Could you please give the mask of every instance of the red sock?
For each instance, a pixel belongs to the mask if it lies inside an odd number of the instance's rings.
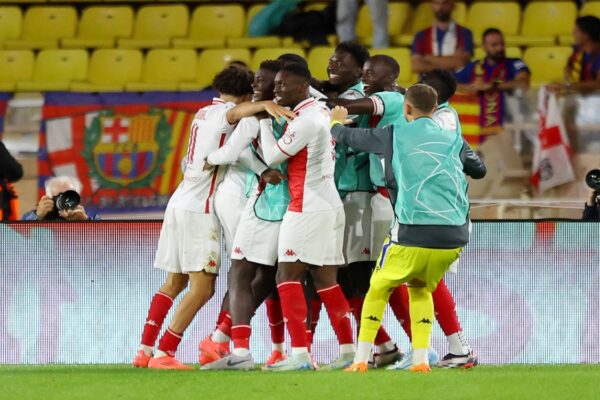
[[[229,313],[226,313],[219,325],[217,327],[218,331],[219,330],[226,335],[230,337],[232,337],[232,331],[231,333],[232,325],[232,321],[231,317]]]
[[[174,357],[177,350],[178,346],[182,339],[182,333],[175,333],[168,328],[163,335],[158,345],[158,349],[166,353],[170,356]]]
[[[452,295],[445,284],[444,280],[441,280],[436,289],[432,294],[436,318],[441,328],[447,337],[457,332],[461,331],[461,328],[456,311],[456,306]]]
[[[231,328],[232,340],[233,340],[234,348],[240,348],[249,349],[249,344],[251,333],[251,325],[236,325]]]
[[[265,301],[266,305],[267,317],[268,317],[271,335],[271,339],[273,343],[285,343],[285,324],[284,324],[280,301],[277,299],[268,299]]]
[[[219,325],[222,323],[223,319],[227,317],[229,312],[224,310],[223,310],[219,312],[218,318],[215,326],[215,330],[218,329]]]
[[[332,326],[340,344],[353,344],[353,337],[351,325],[349,317],[350,311],[348,303],[339,285],[337,283],[336,285],[323,289],[317,291],[327,310]]]
[[[408,297],[408,291],[406,285],[401,285],[394,290],[391,295],[389,299],[389,303],[398,321],[401,325],[410,340],[412,340],[411,329],[411,324],[409,311],[408,306],[409,302]]]
[[[383,325],[382,324],[377,332],[374,342],[375,345],[378,346],[388,342],[391,341],[391,338],[383,327]]]
[[[312,342],[313,344],[314,332],[311,330],[306,330],[307,341],[307,345],[309,353],[311,352]]]
[[[158,291],[153,297],[151,302],[142,335],[141,344],[147,346],[154,347],[157,338],[165,318],[173,304],[173,299],[165,294]]]
[[[349,301],[350,310],[354,316],[357,326],[357,330],[361,329],[360,328],[360,323],[362,308],[363,308],[364,298],[354,297],[352,297]]]
[[[287,320],[286,325],[291,338],[291,343],[292,347],[307,347],[306,326],[307,307],[302,284],[297,281],[289,281],[281,283],[277,286],[280,299],[283,317]]]
[[[312,299],[311,302],[311,332],[313,336],[315,334],[314,333],[318,324],[320,314],[322,306],[322,303],[321,299]]]

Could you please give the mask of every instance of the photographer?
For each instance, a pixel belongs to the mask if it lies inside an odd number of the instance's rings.
[[[25,214],[22,219],[32,221],[51,221],[55,220],[74,221],[97,220],[101,218],[97,215],[88,216],[83,206],[79,204],[82,185],[80,181],[76,178],[67,176],[59,176],[48,179],[45,184],[46,194],[41,197],[35,210],[32,210]]]

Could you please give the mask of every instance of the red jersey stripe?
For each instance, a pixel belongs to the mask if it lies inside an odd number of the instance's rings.
[[[308,156],[308,149],[306,147],[288,160],[288,177],[290,197],[290,203],[288,209],[295,212],[302,212],[303,207],[305,183],[307,170]]]

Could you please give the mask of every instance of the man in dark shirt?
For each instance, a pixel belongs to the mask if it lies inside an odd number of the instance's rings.
[[[0,221],[13,220],[18,219],[19,212],[18,207],[18,198],[12,184],[23,177],[23,169],[20,163],[9,153],[4,144],[0,140]]]

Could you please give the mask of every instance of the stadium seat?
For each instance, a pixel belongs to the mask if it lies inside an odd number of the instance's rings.
[[[416,33],[432,25],[434,21],[434,17],[431,10],[431,6],[430,2],[421,2],[416,8],[408,24],[408,29],[406,34],[402,34],[397,36],[392,39],[392,42],[397,45],[409,46],[412,45],[413,40]],[[452,15],[454,20],[459,24],[465,25],[467,20],[467,8],[465,2],[457,2],[455,5],[455,9]]]
[[[77,13],[75,8],[70,6],[32,6],[26,11],[23,22],[20,39],[16,40],[6,40],[4,43],[4,48],[9,49],[44,49],[57,48],[60,39],[74,37],[76,31],[77,17]]]
[[[580,17],[581,16],[592,15],[597,17],[600,18],[600,1],[586,1],[582,6],[579,12]]]
[[[245,28],[246,36],[237,38],[235,37],[231,37],[227,39],[227,45],[231,48],[252,48],[273,47],[277,47],[281,46],[281,39],[275,35],[270,35],[254,37],[247,36],[250,23],[256,14],[265,8],[265,4],[255,4],[250,7],[246,15],[246,19]]]
[[[391,37],[397,36],[401,34],[406,23],[409,19],[412,12],[412,6],[408,3],[389,2],[388,7],[388,32]],[[356,32],[360,42],[367,44],[371,44],[371,39],[373,31],[371,18],[369,8],[364,4],[360,9],[358,16],[356,27]]]
[[[240,49],[208,49],[203,51],[199,56],[197,62],[196,75],[195,82],[184,82],[179,85],[179,90],[200,90],[210,85],[215,75],[232,62],[238,60],[250,65],[251,57],[250,50],[244,48]]]
[[[196,52],[191,49],[155,49],[149,51],[143,66],[141,82],[131,82],[126,84],[126,91],[166,91],[177,90],[180,83],[185,82],[194,82],[196,73]]]
[[[564,79],[564,70],[572,50],[570,47],[531,47],[526,49],[524,54],[523,59],[530,69],[532,78],[532,86],[536,88],[548,83],[557,82],[562,82]]]
[[[517,35],[519,32],[521,17],[521,12],[520,5],[516,2],[488,2],[474,3],[470,8],[468,12],[467,25],[473,32],[474,39],[475,43],[480,44],[482,40],[482,35],[485,30],[489,28],[496,28],[501,30],[506,37]]]
[[[409,86],[417,81],[417,76],[412,72],[410,60],[410,49],[404,48],[389,48],[387,49],[374,49],[370,51],[371,55],[375,55],[380,54],[387,55],[395,59],[399,63],[400,67],[400,73],[398,79],[398,84],[404,87]]]
[[[10,92],[14,91],[18,82],[26,81],[30,81],[33,73],[34,55],[32,51],[28,50],[0,50],[0,92]]]
[[[141,50],[121,49],[98,49],[92,53],[90,60],[87,80],[84,82],[73,82],[71,85],[71,91],[91,92],[114,92],[123,91],[127,82],[139,82],[141,78],[143,59]]]
[[[575,3],[566,1],[558,1],[556,2],[531,2],[525,8],[521,33],[520,37],[507,38],[507,45],[514,46],[547,46],[554,45],[557,40],[557,36],[564,35],[568,35],[572,33],[577,13],[577,8]]]
[[[329,59],[334,52],[336,47],[313,47],[309,52],[307,58],[308,65],[312,75],[316,78],[322,80],[328,79],[327,69],[329,61]]]
[[[187,7],[183,5],[151,5],[147,6],[143,6],[139,9],[134,26],[133,38],[124,38],[118,39],[118,46],[121,48],[166,48],[170,46],[171,39],[175,37],[185,37],[188,30],[188,25],[189,13]]]
[[[217,6],[201,5],[196,8],[193,13],[189,34],[187,38],[178,38],[173,40],[173,47],[178,48],[220,48],[225,47],[227,37],[242,37],[245,28],[244,9],[239,5],[221,5]]]
[[[3,46],[3,42],[6,40],[14,40],[19,38],[21,31],[22,17],[21,8],[14,6],[8,6],[4,7],[0,7],[0,50]]]
[[[252,70],[256,70],[262,61],[269,59],[277,59],[281,55],[285,53],[290,53],[297,54],[303,57],[306,57],[304,50],[300,48],[295,48],[269,48],[257,49],[254,54],[252,59],[251,66]]]
[[[506,47],[505,49],[506,57],[511,58],[522,58],[522,50],[518,47]],[[484,58],[485,56],[485,52],[483,48],[479,47],[476,47],[474,53],[474,60],[479,60]]]
[[[42,50],[37,56],[34,66],[33,78],[31,81],[17,82],[17,91],[62,91],[69,90],[72,81],[82,81],[86,79],[88,60],[88,53],[84,50],[57,50],[52,49],[48,50]]]
[[[114,48],[117,37],[130,37],[132,33],[133,23],[133,9],[128,6],[93,6],[85,9],[81,17],[77,36],[73,38],[62,39],[62,48]]]

